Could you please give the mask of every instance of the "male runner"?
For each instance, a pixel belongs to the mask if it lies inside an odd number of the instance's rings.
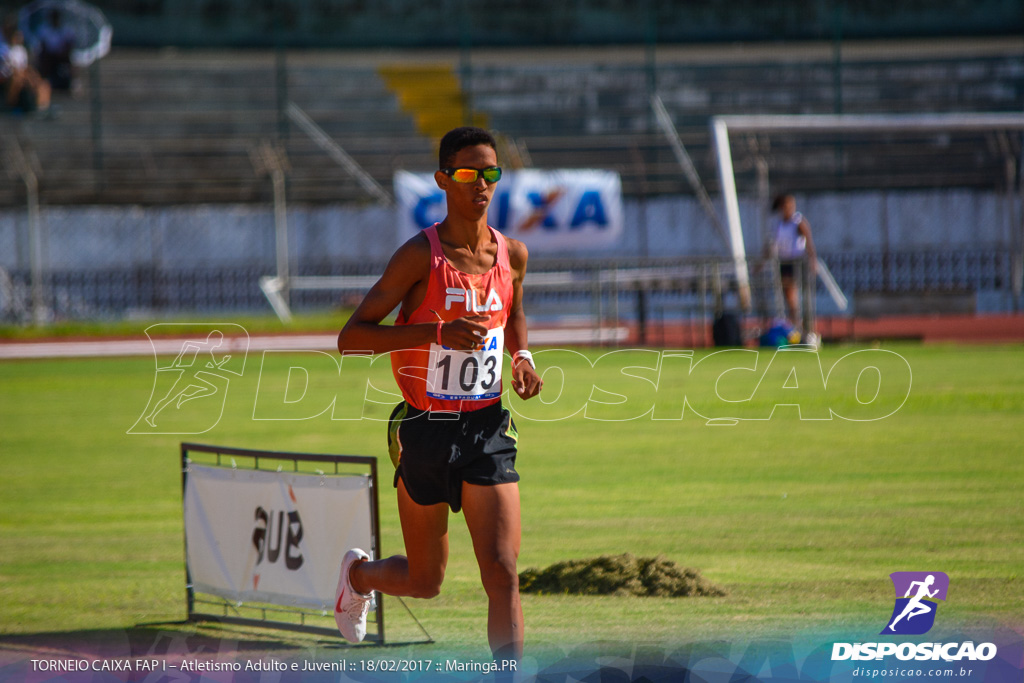
[[[537,395],[542,385],[527,348],[527,326],[521,300],[528,253],[523,243],[505,237],[487,225],[487,209],[500,176],[493,136],[480,128],[465,127],[452,130],[441,141],[435,182],[446,194],[447,218],[403,243],[341,332],[338,343],[340,352],[391,353],[393,372],[405,400],[396,407],[389,422],[389,449],[396,468],[395,484],[406,553],[371,562],[363,550],[351,549],[343,560],[336,597],[335,616],[340,632],[351,642],[363,640],[372,591],[427,599],[438,595],[448,559],[448,510],[464,510],[488,603],[488,640],[495,658],[518,659],[522,654],[523,624],[516,566],[521,537],[518,475],[514,468],[517,435],[510,416],[500,402],[503,346],[512,354],[512,386],[523,400]],[[380,323],[399,304],[401,308],[394,327]]]

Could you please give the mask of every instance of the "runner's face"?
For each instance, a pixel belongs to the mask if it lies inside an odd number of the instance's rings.
[[[438,171],[435,176],[440,187],[446,191],[449,213],[457,212],[469,218],[475,219],[485,216],[497,183],[488,183],[480,174],[475,183],[460,183]],[[495,150],[489,146],[482,144],[463,148],[456,153],[451,164],[452,168],[469,168],[482,169],[498,165]]]
[[[788,220],[796,213],[796,205],[795,198],[790,197],[785,200],[783,207],[783,217]]]

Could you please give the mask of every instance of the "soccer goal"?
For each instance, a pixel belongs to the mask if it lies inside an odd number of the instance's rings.
[[[759,248],[766,246],[769,198],[780,190],[815,197],[817,213],[806,210],[813,225],[828,225],[832,233],[849,236],[829,249],[834,280],[824,263],[817,269],[824,288],[841,309],[842,293],[836,278],[857,291],[877,293],[877,297],[860,296],[857,314],[899,309],[901,295],[909,312],[924,293],[935,293],[952,308],[958,295],[976,310],[979,291],[990,290],[1019,308],[1024,277],[1024,165],[1022,158],[1023,114],[1011,113],[906,114],[777,115],[717,116],[710,123],[728,234],[734,241],[734,253],[745,254],[735,241],[757,239]],[[761,310],[772,310],[777,305],[769,301]]]

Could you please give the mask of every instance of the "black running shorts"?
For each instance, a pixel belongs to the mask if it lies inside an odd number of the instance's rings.
[[[388,446],[392,461],[397,468],[393,484],[397,487],[400,476],[413,501],[422,506],[446,502],[454,513],[460,511],[462,484],[489,485],[518,482],[519,476],[515,469],[517,433],[509,412],[499,402],[475,411],[451,413],[421,411],[403,401],[392,412],[388,425]]]

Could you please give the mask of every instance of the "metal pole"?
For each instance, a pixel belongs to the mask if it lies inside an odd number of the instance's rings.
[[[46,307],[44,301],[42,229],[40,218],[37,177],[33,170],[26,163],[24,171],[24,177],[27,193],[28,222],[30,253],[31,287],[33,322],[36,326],[44,325],[47,321]]]
[[[638,228],[638,247],[640,256],[644,258],[649,257],[649,233],[647,203],[648,203],[649,187],[646,165],[642,154],[637,144],[633,144],[630,150],[638,179],[638,219],[636,223]]]
[[[843,8],[844,0],[834,0],[834,41],[833,58],[835,113],[840,116],[843,111],[842,70],[842,42]],[[837,181],[841,181],[843,174],[843,164],[844,146],[841,139],[836,142],[834,147],[835,175]]]
[[[645,346],[647,343],[647,312],[646,293],[647,295],[646,285],[641,285],[636,292],[636,310],[638,330],[638,336],[637,341],[640,346]]]
[[[611,290],[610,294],[611,298],[610,304],[611,308],[612,324],[612,329],[613,333],[619,328],[619,304],[618,300],[619,296],[618,279],[618,267],[613,267],[611,271]],[[613,338],[611,345],[618,346],[617,338]]]
[[[802,322],[801,329],[802,341],[807,339],[809,335],[816,335],[816,288],[817,278],[815,274],[814,265],[807,258],[800,260],[799,265],[802,289],[803,289],[801,302],[802,312]]]
[[[1018,183],[1018,209],[1016,225],[1012,227],[1017,236],[1017,251],[1015,257],[1013,290],[1014,296],[1014,308],[1015,312],[1019,311],[1022,303],[1022,285],[1024,285],[1024,151],[1018,159],[1017,179]],[[1024,145],[1024,134],[1021,138],[1022,147]]]
[[[980,128],[997,128],[1020,131],[1024,129],[1024,114],[1012,113],[974,113],[967,112],[943,114],[867,114],[817,115],[726,115],[714,117],[714,122],[720,122],[733,132],[792,132],[850,130],[855,131],[880,131],[903,132],[910,130],[917,131],[947,131],[974,130]]]
[[[721,185],[725,206],[730,247],[735,265],[738,290],[741,306],[744,311],[750,311],[750,295],[749,274],[741,226],[736,186],[727,127],[724,121],[715,116],[712,120],[712,129],[718,163]]]
[[[842,49],[843,7],[845,0],[834,0],[833,27],[833,59],[835,110],[835,114],[842,114],[843,108],[842,79]]]
[[[472,43],[471,28],[470,3],[466,0],[461,0],[459,28],[460,40],[460,77],[463,96],[463,125],[469,126],[474,125],[473,105],[471,50]]]
[[[393,205],[393,199],[389,193],[336,142],[299,107],[293,102],[289,102],[286,109],[287,114],[313,141],[341,166],[350,173],[367,193],[376,198],[385,206]]]
[[[768,221],[770,196],[769,165],[766,159],[759,154],[754,161],[757,177],[757,190],[758,212],[758,238],[760,243],[766,251],[769,246]]]
[[[705,261],[702,267],[701,294],[701,315],[699,328],[701,337],[701,346],[704,347],[708,346],[707,341],[708,319],[709,321],[708,306],[708,265]]]
[[[1011,286],[1012,308],[1015,313],[1020,311],[1022,288],[1024,288],[1024,153],[1018,161],[1009,156],[1006,161],[1007,199],[1009,214],[1011,246]],[[1018,198],[1014,199],[1014,178],[1016,174],[1018,184]]]
[[[284,172],[279,162],[271,171],[274,199],[274,215],[276,239],[276,254],[277,276],[282,285],[281,296],[286,304],[290,306],[289,268],[290,258],[289,253],[285,177]]]
[[[882,289],[885,293],[890,291],[891,259],[888,205],[888,191],[881,191],[881,214],[880,218],[881,236],[883,244],[882,261]]]
[[[656,58],[657,36],[657,27],[656,0],[648,0],[645,4],[646,23],[645,32],[645,65],[648,95],[648,99],[654,96],[657,91],[657,63]]]
[[[283,149],[274,147],[267,141],[263,141],[259,147],[250,148],[250,159],[258,176],[267,174],[271,177],[273,192],[276,266],[277,274],[272,278],[260,278],[260,287],[282,322],[289,322],[291,318],[290,307],[290,263],[286,195],[286,174],[288,163]]]
[[[89,66],[90,108],[91,130],[93,149],[93,164],[100,189],[105,186],[102,173],[104,167],[102,121],[102,96],[100,86],[100,61],[96,60]]]
[[[195,613],[195,593],[190,570],[188,565],[187,556],[187,533],[184,537],[184,543],[186,551],[185,571],[186,577],[186,600],[187,608],[186,619],[191,622]],[[185,443],[180,443],[180,460],[183,507],[187,488],[187,479],[189,470],[188,447]],[[184,506],[183,508],[183,518],[184,516]]]
[[[718,216],[713,203],[703,185],[692,159],[686,150],[672,120],[659,95],[655,94],[649,99],[657,121],[667,139],[675,157],[702,207],[720,236],[728,246],[729,237]]]
[[[9,161],[11,171],[20,175],[26,187],[27,220],[31,295],[33,324],[39,326],[46,323],[48,317],[44,300],[45,296],[43,278],[43,254],[44,248],[39,206],[38,178],[35,166],[37,161],[25,154],[18,140],[12,138]]]
[[[373,559],[378,560],[382,558],[383,551],[381,545],[379,502],[379,484],[376,459],[369,461],[370,471],[369,483],[373,493],[370,498],[370,507],[371,527],[373,535]],[[382,645],[385,641],[383,594],[377,591],[375,616],[377,624],[379,641]]]
[[[283,46],[279,41],[275,54],[275,82],[276,106],[278,117],[278,137],[282,140],[287,140],[289,136],[288,107],[289,100],[287,80],[287,56]]]

